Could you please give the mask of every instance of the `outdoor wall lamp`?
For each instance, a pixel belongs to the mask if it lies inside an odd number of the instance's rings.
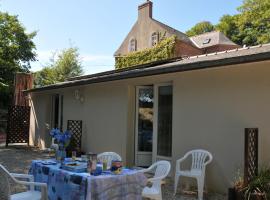
[[[80,90],[78,89],[76,89],[74,93],[74,95],[75,99],[81,102],[82,104],[84,101],[84,96],[82,95]]]

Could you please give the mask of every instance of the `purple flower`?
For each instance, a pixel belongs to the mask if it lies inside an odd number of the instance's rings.
[[[71,137],[71,133],[68,131],[63,132],[65,133],[60,132],[60,130],[56,128],[57,129],[53,129],[50,131],[50,135],[57,140],[58,144],[62,146],[66,146],[65,145],[67,146],[69,142]]]
[[[50,132],[50,134],[53,138],[54,137],[59,134],[61,133],[59,129],[57,127],[56,129],[52,129]]]

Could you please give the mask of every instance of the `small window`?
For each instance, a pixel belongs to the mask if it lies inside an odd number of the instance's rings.
[[[211,40],[211,38],[208,38],[204,40],[203,43],[204,44],[209,44]]]
[[[129,52],[133,52],[137,50],[137,47],[136,40],[137,39],[133,38],[130,40],[129,47]]]
[[[158,44],[159,38],[158,39],[158,34],[159,33],[156,32],[152,33],[151,38],[151,45],[152,47]]]

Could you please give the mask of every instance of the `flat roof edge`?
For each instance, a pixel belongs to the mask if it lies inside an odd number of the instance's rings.
[[[126,79],[142,77],[148,76],[165,74],[178,72],[189,71],[204,69],[218,67],[224,67],[229,65],[249,63],[270,60],[270,52],[266,51],[268,52],[264,52],[248,55],[243,55],[234,57],[230,57],[212,60],[207,60],[189,63],[180,63],[175,62],[167,64],[165,68],[163,65],[157,65],[152,67],[139,69],[131,69],[127,71],[118,72],[109,74],[102,76],[93,77],[88,79],[83,79],[61,83],[53,85],[46,86],[38,88],[34,88],[29,90],[24,91],[25,93],[38,92],[42,91],[58,89],[70,87],[79,86],[96,83],[106,82]]]

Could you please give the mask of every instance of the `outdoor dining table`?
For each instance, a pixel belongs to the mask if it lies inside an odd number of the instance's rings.
[[[41,160],[33,160],[29,172],[29,173],[33,175],[36,182],[42,182],[47,183],[48,189],[48,196],[49,200],[99,200],[124,199],[137,200],[142,199],[141,195],[143,187],[147,184],[147,179],[144,174],[137,170],[129,169],[124,168],[121,174],[117,175],[107,172],[97,176],[90,175],[89,173],[77,173],[70,171],[65,170],[60,167],[60,163],[52,164],[45,162]]]

